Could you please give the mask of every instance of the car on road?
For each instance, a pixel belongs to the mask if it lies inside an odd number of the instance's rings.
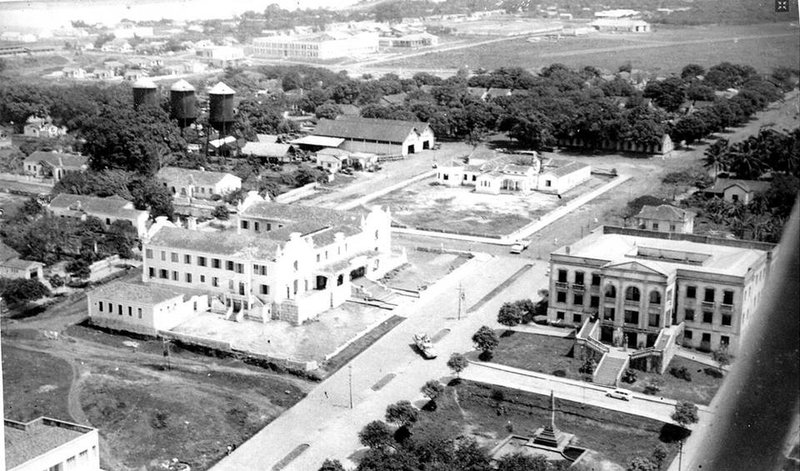
[[[520,254],[525,250],[527,249],[530,244],[530,241],[526,240],[519,240],[514,243],[510,248],[510,252],[514,254]]]
[[[630,401],[632,398],[631,392],[623,389],[614,389],[614,390],[607,392],[605,396],[626,401]]]
[[[417,348],[422,354],[426,359],[435,359],[438,355],[434,347],[431,338],[427,334],[421,333],[413,335],[413,341]]]

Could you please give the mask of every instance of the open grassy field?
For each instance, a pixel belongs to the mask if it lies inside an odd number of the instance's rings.
[[[68,394],[72,379],[72,370],[67,362],[47,354],[16,348],[4,340],[2,348],[4,404],[4,417],[11,420],[28,421],[43,416],[69,421],[73,420],[68,411]]]
[[[548,374],[559,372],[558,376],[579,380],[584,376],[578,371],[583,363],[580,359],[573,357],[573,339],[502,330],[498,332],[500,343],[493,355],[492,362],[523,369]],[[667,398],[708,405],[721,384],[722,379],[706,372],[706,365],[685,358],[674,356],[667,371],[672,367],[686,367],[693,380],[689,382],[669,374],[647,373],[637,370],[637,381],[631,385],[623,384],[622,386],[638,392],[643,392],[646,384],[654,380],[661,384],[659,395]],[[473,360],[478,360],[478,351],[468,352],[468,357]]]
[[[382,63],[381,67],[440,69],[465,67],[493,69],[514,65],[532,69],[538,69],[556,62],[577,68],[589,65],[614,71],[621,65],[629,62],[635,68],[666,73],[677,72],[687,63],[696,63],[707,67],[725,61],[750,65],[761,71],[767,72],[778,65],[796,68],[800,60],[800,50],[797,46],[800,35],[798,28],[787,23],[771,23],[758,25],[712,26],[676,28],[659,27],[651,34],[598,34],[587,37],[564,37],[557,41],[528,42],[523,38],[486,44],[474,47],[440,52]],[[476,43],[486,38],[475,38]]]
[[[510,426],[514,434],[532,435],[538,428],[550,422],[550,397],[486,384],[464,381],[459,384],[448,387],[437,403],[436,411],[421,414],[421,424],[428,421],[437,422],[444,426],[467,430],[486,446],[491,448],[508,435]],[[670,442],[670,429],[674,428],[661,422],[610,410],[590,407],[558,398],[556,402],[556,422],[559,430],[576,435],[575,445],[595,450],[606,460],[625,466],[636,456],[649,456],[657,446],[664,445],[668,451],[667,464],[677,453],[677,443]]]

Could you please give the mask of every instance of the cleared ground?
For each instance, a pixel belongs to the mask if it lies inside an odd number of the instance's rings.
[[[559,199],[556,195],[534,192],[527,195],[507,193],[496,195],[478,193],[471,187],[448,187],[436,184],[435,179],[426,179],[375,200],[371,203],[389,207],[396,222],[405,226],[416,229],[484,236],[500,236],[508,234],[525,226],[574,197],[599,186],[608,180],[600,177],[592,177],[589,181],[567,192]]]
[[[439,253],[416,250],[412,247],[408,247],[407,253],[409,264],[391,272],[381,280],[389,287],[417,291],[428,287],[436,281],[457,268],[468,260],[467,256],[447,253]]]
[[[584,362],[573,356],[573,339],[509,331],[501,331],[500,336],[500,343],[493,355],[492,362],[527,370],[579,380],[585,376],[578,371]],[[642,392],[646,384],[654,380],[658,381],[661,385],[659,396],[702,404],[709,404],[723,380],[706,372],[707,366],[701,363],[675,356],[667,369],[685,367],[690,372],[692,381],[686,381],[667,373],[660,375],[656,373],[647,373],[636,370],[637,380],[632,384],[623,383],[622,387]],[[478,360],[478,352],[471,352],[467,355],[472,359]]]
[[[421,421],[438,422],[443,427],[452,427],[466,430],[478,438],[479,442],[490,448],[497,444],[511,433],[531,436],[538,428],[550,423],[550,397],[496,386],[465,381],[460,384],[448,387],[442,398],[438,399],[436,411],[423,414]],[[625,466],[636,456],[649,456],[657,446],[662,445],[668,450],[667,464],[677,453],[677,443],[672,441],[672,426],[657,421],[610,410],[591,407],[557,398],[555,421],[561,431],[576,435],[573,445],[588,448],[599,452],[600,456],[595,463],[606,460]]]
[[[556,41],[527,42],[524,38],[485,44],[475,47],[419,55],[412,58],[383,62],[379,67],[425,69],[456,69],[461,67],[495,69],[513,64],[525,68],[536,69],[555,63],[561,63],[571,67],[593,66],[616,71],[619,66],[630,62],[633,68],[667,73],[680,71],[685,64],[696,63],[707,67],[725,61],[750,65],[761,71],[767,72],[778,66],[796,67],[800,59],[800,50],[797,46],[800,30],[788,23],[769,23],[754,25],[737,25],[672,28],[656,25],[653,33],[595,34],[588,37],[563,37]],[[487,37],[474,37],[475,42],[484,41]],[[502,31],[502,26],[498,24],[498,31]]]

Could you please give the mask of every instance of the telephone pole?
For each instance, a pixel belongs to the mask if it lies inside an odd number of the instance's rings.
[[[465,295],[463,287],[461,283],[459,281],[458,294],[458,312],[457,317],[459,321],[461,318],[463,308],[464,310],[465,299]]]
[[[349,404],[351,410],[354,406],[353,401],[352,380],[352,365],[348,365],[348,369],[349,389]]]

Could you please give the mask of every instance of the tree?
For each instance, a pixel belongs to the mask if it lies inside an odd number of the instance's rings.
[[[502,456],[498,461],[497,459],[497,471],[548,471],[548,466],[547,459],[541,455],[529,455],[519,451]]]
[[[345,471],[345,469],[339,460],[335,459],[331,460],[332,459],[326,459],[321,466],[318,471]]]
[[[432,405],[435,410],[436,407],[436,401],[439,396],[444,392],[445,388],[439,381],[435,380],[430,380],[425,383],[421,389],[422,394],[429,398]]]
[[[699,418],[698,413],[698,409],[696,405],[690,402],[678,402],[675,406],[675,410],[671,416],[672,420],[674,421],[682,427],[686,428],[687,426],[698,422]]]
[[[692,80],[696,78],[705,74],[705,69],[701,65],[695,64],[688,64],[684,66],[681,72],[681,78],[685,80]]]
[[[656,468],[660,471],[668,455],[666,448],[660,444],[653,450],[652,457],[652,461],[656,464]]]
[[[494,330],[487,326],[483,326],[472,336],[472,340],[476,347],[482,352],[481,357],[487,360],[490,359],[494,350],[499,345],[499,339]]]
[[[505,302],[501,307],[498,314],[498,321],[500,324],[512,327],[521,323],[523,314],[517,303]]]
[[[650,459],[642,457],[635,457],[629,464],[626,469],[626,471],[657,471],[658,467],[656,463],[652,462]]]
[[[447,362],[447,366],[460,378],[460,372],[464,370],[469,364],[467,359],[461,354],[457,353],[453,353]]]
[[[150,216],[154,219],[159,216],[165,216],[169,219],[172,219],[174,215],[173,196],[170,191],[163,183],[163,181],[151,178],[137,177],[130,183],[130,189],[134,205],[138,209],[142,210],[147,209],[150,211]]]
[[[360,443],[367,447],[376,449],[394,445],[393,433],[390,427],[384,422],[379,420],[375,420],[367,424],[358,434]]]
[[[214,218],[222,220],[229,220],[230,214],[228,210],[227,205],[223,203],[218,205],[213,209],[211,214]]]
[[[23,304],[50,295],[50,290],[42,283],[38,280],[34,279],[26,279],[18,278],[12,279],[4,278],[0,278],[0,296],[10,305]]]
[[[722,138],[716,141],[712,144],[704,151],[703,166],[708,169],[713,169],[715,182],[718,174],[721,170],[726,170],[729,160],[729,140]]]
[[[683,104],[685,97],[682,79],[672,77],[660,82],[656,81],[651,82],[645,87],[643,95],[646,98],[652,98],[656,104],[667,111],[674,112]]]
[[[315,109],[315,114],[317,118],[321,118],[334,119],[340,114],[341,114],[341,110],[338,105],[331,103],[327,103],[317,106]]]
[[[720,372],[727,366],[731,363],[731,356],[728,351],[726,346],[722,345],[716,350],[712,351],[712,359],[718,363]]]
[[[387,406],[385,417],[387,422],[399,425],[400,426],[408,426],[414,423],[418,420],[419,412],[408,400],[401,400],[394,404]]]

